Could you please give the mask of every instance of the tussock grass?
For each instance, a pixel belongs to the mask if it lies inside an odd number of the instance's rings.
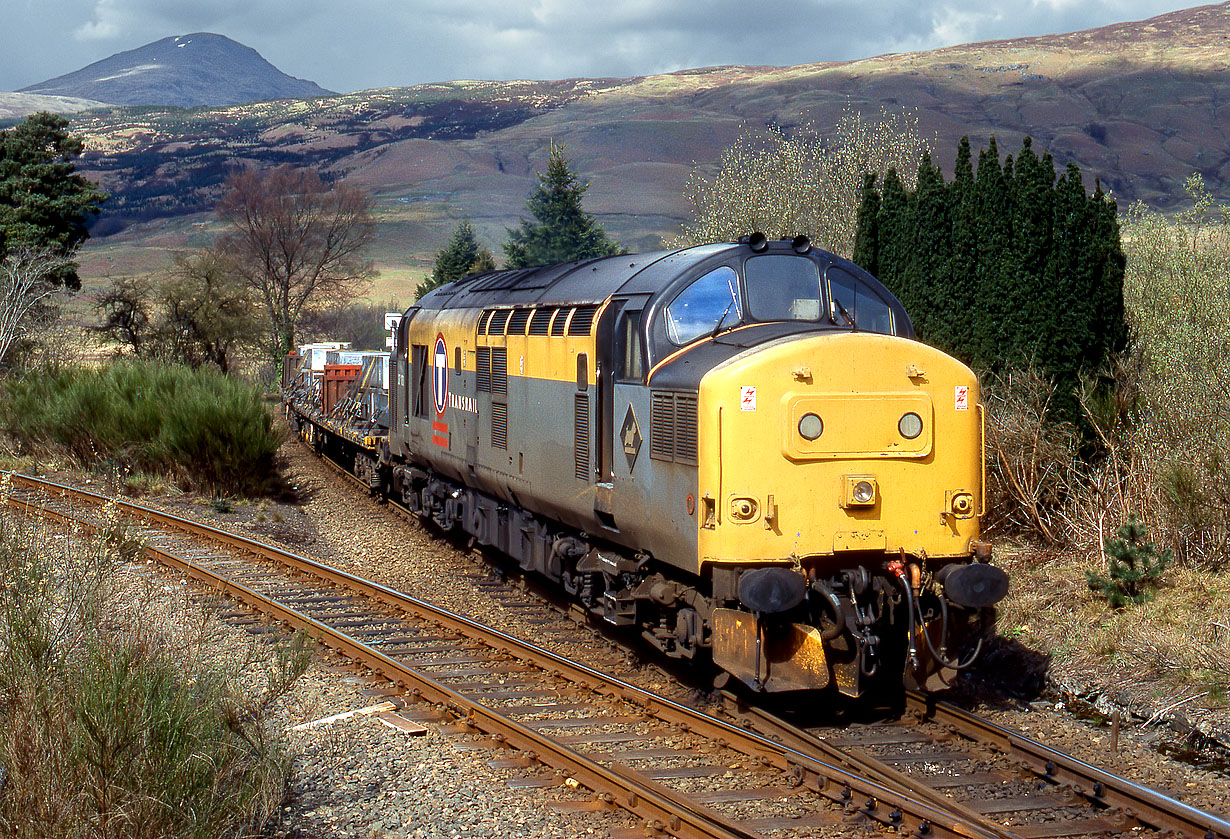
[[[138,472],[168,475],[183,487],[222,493],[258,493],[270,490],[276,481],[275,458],[278,441],[270,416],[255,388],[205,368],[196,370],[152,362],[119,361],[101,368],[62,367],[34,370],[4,383],[4,400],[0,401],[0,425],[28,449],[61,450],[82,464],[93,466],[107,461]]]
[[[117,525],[101,538],[59,534],[0,513],[0,760],[5,780],[0,792],[0,837],[177,837],[190,838],[255,836],[281,801],[290,764],[281,742],[269,735],[264,722],[265,709],[296,680],[308,663],[306,643],[279,649],[259,687],[252,687],[253,647],[238,652],[218,641],[216,625],[183,604],[167,607],[161,579],[145,580],[123,573],[123,563],[134,555],[137,544]]]

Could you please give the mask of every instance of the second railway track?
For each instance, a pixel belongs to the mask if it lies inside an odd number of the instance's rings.
[[[481,737],[481,747],[508,750],[508,765],[525,768],[527,785],[572,781],[593,791],[595,806],[621,807],[639,818],[647,831],[680,836],[809,835],[860,821],[917,836],[1016,837],[1023,839],[1149,831],[1195,839],[1230,839],[1230,824],[958,711],[914,699],[911,715],[897,723],[836,734],[803,730],[755,709],[736,708],[733,722],[706,715],[519,639],[329,566],[196,522],[50,482],[14,475],[9,504],[26,512],[90,525],[100,504],[117,503],[124,516],[142,523],[144,550],[159,561],[289,626],[300,628],[404,690],[408,701],[441,708]]]

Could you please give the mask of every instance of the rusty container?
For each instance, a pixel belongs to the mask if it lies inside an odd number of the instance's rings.
[[[291,351],[284,357],[282,368],[282,387],[284,390],[292,387],[301,370],[303,358],[295,351]]]
[[[345,396],[351,385],[358,377],[362,369],[362,365],[346,364],[326,364],[324,367],[322,385],[322,413],[328,414],[337,403]]]

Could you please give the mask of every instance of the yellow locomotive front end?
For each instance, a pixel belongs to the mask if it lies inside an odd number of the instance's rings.
[[[859,696],[880,676],[931,689],[940,688],[975,656],[990,608],[1007,592],[1006,575],[988,564],[990,548],[979,541],[979,519],[985,496],[980,393],[976,376],[960,362],[916,341],[867,331],[787,336],[736,356],[706,372],[699,389],[699,447],[704,453],[698,473],[698,546],[702,572],[712,580],[714,603],[712,649],[716,663],[758,690],[819,689],[833,683],[844,694]]]

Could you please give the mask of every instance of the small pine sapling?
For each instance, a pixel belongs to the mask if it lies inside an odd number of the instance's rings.
[[[1153,542],[1146,542],[1147,528],[1133,517],[1129,516],[1128,520],[1117,529],[1117,538],[1106,538],[1103,549],[1109,559],[1108,578],[1091,571],[1085,572],[1089,586],[1095,593],[1106,598],[1112,608],[1120,609],[1130,604],[1137,605],[1149,599],[1153,590],[1159,586],[1162,573],[1172,559],[1170,550],[1159,553]]]

